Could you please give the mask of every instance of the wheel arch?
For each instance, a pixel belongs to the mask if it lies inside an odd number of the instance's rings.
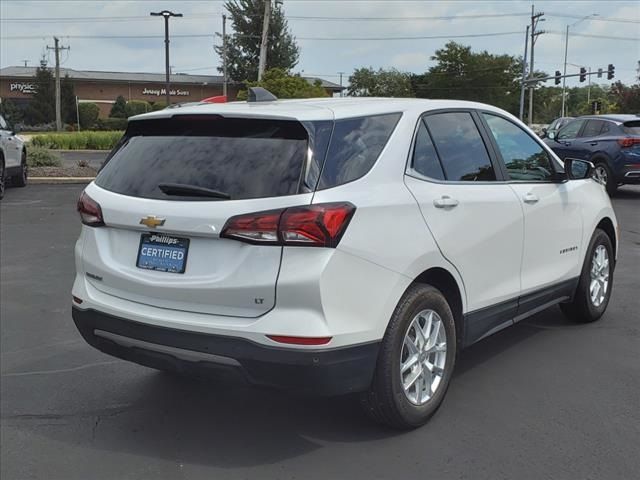
[[[458,284],[455,277],[447,270],[441,267],[433,267],[424,271],[417,276],[412,283],[427,284],[436,288],[444,295],[451,308],[454,318],[458,344],[461,345],[464,337],[464,316],[463,290]]]
[[[614,258],[617,258],[617,240],[615,227],[612,220],[608,217],[603,217],[599,222],[596,227],[596,229],[600,229],[604,231],[610,239],[613,247]]]

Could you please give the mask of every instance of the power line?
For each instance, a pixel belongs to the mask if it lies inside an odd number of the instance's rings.
[[[445,39],[464,38],[477,38],[501,36],[518,35],[523,33],[519,31],[513,31],[511,32],[500,32],[454,35],[412,36],[385,37],[296,37],[297,40],[326,41],[380,41],[411,40]],[[59,37],[69,39],[151,39],[164,38],[164,35],[59,35]],[[629,37],[580,33],[572,33],[572,36],[577,36],[591,38],[640,42],[640,38],[634,37]],[[3,40],[22,40],[45,39],[50,37],[50,35],[29,35],[25,36],[6,36],[0,37]],[[216,34],[172,34],[170,38],[214,38]],[[565,35],[561,31],[546,31],[546,33],[557,35]],[[235,35],[233,36],[246,37],[248,35]]]

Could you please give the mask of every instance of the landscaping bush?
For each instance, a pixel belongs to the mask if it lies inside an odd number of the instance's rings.
[[[99,131],[104,131],[125,130],[127,125],[127,118],[104,118],[102,119],[98,119],[95,124],[93,129]]]
[[[41,167],[50,166],[57,167],[61,166],[61,161],[58,154],[42,147],[32,146],[27,151],[27,165],[30,167]]]
[[[125,109],[126,117],[129,117],[151,111],[151,106],[149,102],[136,100],[132,100],[127,103]]]
[[[91,129],[96,122],[98,118],[99,112],[99,108],[97,104],[91,103],[79,103],[78,108],[79,122],[82,129]]]
[[[31,145],[35,147],[42,147],[51,149],[74,150],[82,149],[101,150],[108,150],[112,149],[122,136],[123,131],[83,131],[79,132],[51,133],[48,134],[36,135],[31,139]]]

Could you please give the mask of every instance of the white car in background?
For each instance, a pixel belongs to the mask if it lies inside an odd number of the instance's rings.
[[[106,353],[152,367],[187,372],[236,372],[253,384],[331,395],[359,392],[366,410],[377,420],[404,429],[424,424],[443,401],[460,350],[547,307],[559,304],[567,316],[582,323],[600,319],[610,299],[618,239],[616,217],[604,188],[590,177],[590,163],[569,159],[562,165],[552,151],[515,117],[497,108],[477,103],[442,100],[353,98],[276,101],[268,92],[255,90],[247,102],[194,105],[132,117],[123,138],[77,202],[83,226],[75,249],[77,274],[72,290],[74,322],[87,342]]]
[[[13,185],[21,187],[25,186],[27,182],[27,159],[26,148],[23,141],[18,137],[13,129],[0,114],[0,200],[4,195],[6,186],[8,181],[11,181]]]

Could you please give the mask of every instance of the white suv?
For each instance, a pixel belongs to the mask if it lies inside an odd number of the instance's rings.
[[[195,372],[237,372],[251,383],[327,395],[360,392],[367,411],[377,420],[406,429],[423,424],[442,402],[453,372],[457,354],[462,348],[555,304],[576,321],[594,321],[604,313],[611,294],[618,235],[615,215],[603,186],[590,178],[591,164],[576,159],[562,163],[526,126],[505,111],[479,103],[407,99],[354,99],[346,98],[206,104],[165,110],[131,118],[125,135],[77,202],[83,226],[75,251],[77,274],[73,288],[73,319],[86,341],[103,352],[156,368]]]
[[[13,184],[20,187],[26,186],[27,180],[27,159],[26,148],[23,141],[17,136],[15,131],[4,118],[0,115],[0,199],[3,198],[8,180],[11,179]]]

